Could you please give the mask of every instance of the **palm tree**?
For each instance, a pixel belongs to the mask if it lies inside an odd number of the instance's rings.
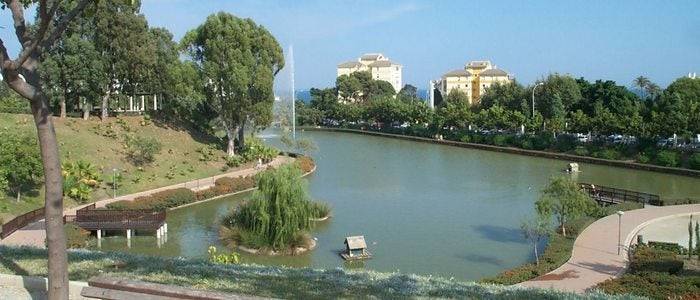
[[[643,94],[643,98],[646,98],[646,90],[649,85],[651,82],[649,79],[643,76],[639,76],[633,80],[633,84],[637,87],[639,88],[639,89]]]
[[[653,97],[660,94],[661,92],[661,88],[656,84],[652,82],[649,82],[646,87],[645,90],[645,91],[649,96]]]

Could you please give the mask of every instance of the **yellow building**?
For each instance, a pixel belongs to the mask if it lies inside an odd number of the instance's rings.
[[[459,69],[448,72],[443,75],[439,83],[439,88],[444,100],[452,89],[460,90],[466,94],[469,100],[470,105],[478,104],[481,97],[490,86],[496,83],[508,83],[512,81],[511,76],[506,72],[493,66],[490,61],[472,61],[465,65],[464,69]]]
[[[348,75],[354,72],[361,71],[369,71],[373,79],[386,81],[390,83],[397,93],[402,87],[402,67],[400,64],[393,62],[380,53],[369,53],[363,55],[356,61],[350,61],[342,63],[337,66],[337,76]]]

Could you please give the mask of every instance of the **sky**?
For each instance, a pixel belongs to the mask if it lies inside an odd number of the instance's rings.
[[[334,84],[337,64],[356,59],[363,53],[378,52],[403,65],[403,82],[426,89],[428,80],[438,78],[445,72],[462,67],[470,60],[488,60],[511,74],[521,83],[529,84],[551,73],[567,74],[592,80],[609,79],[629,87],[635,77],[642,75],[663,86],[690,72],[700,72],[700,0],[653,1],[649,0],[585,1],[352,1],[279,1],[245,0],[237,1],[215,0],[143,0],[142,11],[151,26],[166,27],[179,39],[189,30],[201,24],[209,14],[225,11],[240,17],[250,18],[269,29],[287,53],[290,45],[294,47],[295,81],[297,89],[329,87]],[[3,41],[13,37],[10,15],[4,10],[0,32]],[[279,81],[287,84],[288,73],[282,72]]]

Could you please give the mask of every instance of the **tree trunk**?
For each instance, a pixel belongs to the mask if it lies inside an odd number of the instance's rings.
[[[100,117],[102,122],[106,121],[109,115],[109,101],[111,94],[111,89],[106,92],[106,94],[102,97],[101,110],[101,117]]]
[[[227,153],[228,157],[232,157],[235,156],[235,139],[238,133],[238,128],[231,128],[224,123],[223,126],[226,132],[227,138],[228,139],[227,144]]]
[[[539,259],[538,254],[537,243],[534,243],[534,252],[536,259],[536,265],[539,265]]]
[[[19,202],[21,201],[21,189],[18,188],[17,191],[17,197],[16,201]]]
[[[66,118],[66,103],[65,98],[62,98],[59,103],[60,110],[59,115],[60,118]]]
[[[45,187],[45,215],[46,237],[48,252],[48,299],[68,299],[68,278],[66,244],[66,238],[63,226],[63,202],[62,179],[58,146],[47,98],[39,89],[38,85],[35,85],[37,92],[31,103],[32,111],[36,125],[44,171]]]
[[[245,132],[244,130],[245,122],[242,122],[238,130],[238,135],[239,147],[240,149],[244,149],[245,145]]]
[[[83,109],[83,120],[87,120],[89,119],[90,111],[87,106],[87,103],[83,104],[85,105]]]

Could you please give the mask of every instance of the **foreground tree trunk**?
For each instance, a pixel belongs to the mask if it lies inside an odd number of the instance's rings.
[[[68,275],[65,232],[63,226],[63,201],[62,178],[58,145],[52,120],[48,99],[42,90],[38,68],[42,54],[46,52],[63,33],[71,21],[81,14],[87,5],[95,0],[81,0],[71,9],[61,16],[57,16],[59,1],[38,1],[37,18],[32,30],[29,30],[24,17],[24,9],[26,4],[33,1],[5,0],[3,7],[11,11],[16,38],[22,48],[16,59],[10,58],[4,42],[0,37],[0,55],[3,79],[18,94],[30,101],[31,109],[37,131],[44,172],[45,188],[45,220],[48,254],[48,298],[54,300],[68,299]]]
[[[245,145],[245,129],[244,131],[245,125],[245,121],[243,122],[241,122],[240,127],[238,130],[238,137],[239,145],[240,149],[244,149]]]
[[[59,116],[61,118],[66,118],[66,102],[64,97],[59,103],[59,109],[60,107]]]

